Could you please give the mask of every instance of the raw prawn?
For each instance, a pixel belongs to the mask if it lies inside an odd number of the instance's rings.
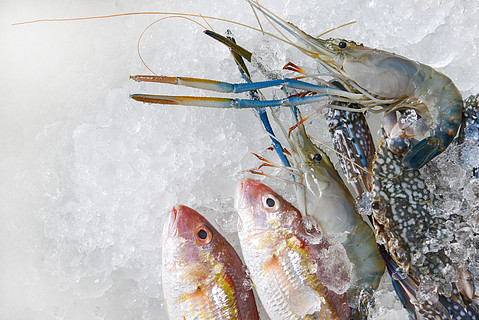
[[[130,96],[136,100],[151,103],[189,105],[226,108],[254,108],[272,106],[293,106],[324,101],[336,101],[361,104],[365,107],[358,110],[346,109],[352,111],[363,111],[379,106],[387,112],[408,108],[413,108],[425,119],[430,129],[430,135],[411,147],[402,160],[406,169],[418,169],[445,150],[457,133],[461,122],[463,110],[462,96],[452,81],[448,77],[428,66],[388,52],[371,48],[341,39],[332,39],[324,40],[310,36],[291,24],[286,22],[253,0],[247,1],[270,19],[293,35],[301,43],[295,47],[316,60],[332,76],[345,85],[346,91],[334,87],[318,85],[294,79],[283,79],[253,83],[239,84],[192,78],[157,76],[134,76],[133,79],[139,81],[150,81],[182,85],[215,91],[233,93],[244,92],[274,86],[303,90],[315,93],[314,95],[263,101],[238,99],[147,95],[140,94]],[[345,109],[336,105],[337,109]]]

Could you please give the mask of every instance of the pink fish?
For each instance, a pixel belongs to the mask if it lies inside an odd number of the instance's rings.
[[[238,184],[236,196],[236,206],[239,216],[239,236],[243,254],[259,297],[270,318],[275,320],[306,319],[350,320],[351,312],[345,293],[350,286],[351,266],[344,247],[340,244],[331,245],[323,236],[318,227],[311,221],[304,220],[298,210],[271,189],[257,180],[246,179]]]
[[[259,319],[251,282],[246,273],[246,268],[233,248],[221,234],[199,213],[188,207],[180,205],[176,208],[173,208],[169,214],[169,218],[164,227],[162,244],[163,248],[162,277],[164,293],[170,319]]]

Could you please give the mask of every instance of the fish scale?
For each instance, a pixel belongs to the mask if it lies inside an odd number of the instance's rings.
[[[269,313],[276,315],[277,319],[320,319],[314,314],[310,314],[298,315],[298,310],[294,310],[291,306],[297,303],[292,303],[292,299],[319,294],[321,296],[328,295],[328,289],[322,285],[303,257],[312,259],[306,251],[299,254],[298,239],[289,239],[293,241],[282,241],[283,245],[277,248],[277,254],[270,260],[261,265],[252,262],[257,260],[251,257],[254,253],[249,253],[245,251],[244,255],[253,278],[257,290],[260,297],[267,295],[275,298],[269,302]],[[269,239],[275,239],[274,235],[264,233],[260,236]],[[325,301],[325,305],[329,305],[328,309],[335,308]],[[248,247],[244,240],[241,245]]]
[[[238,187],[235,201],[240,223],[238,233],[244,259],[263,305],[271,319],[279,320],[302,319],[314,319],[349,320],[351,312],[347,302],[346,294],[350,281],[350,263],[343,247],[339,246],[335,260],[329,260],[327,251],[335,248],[324,238],[318,228],[307,228],[299,211],[269,188],[256,180],[245,179]],[[275,203],[279,203],[275,212],[266,210],[264,197],[274,197]],[[337,290],[343,290],[339,294],[332,290],[332,285]]]
[[[299,316],[289,307],[291,298],[297,297],[298,293],[302,291],[304,285],[313,285],[316,287],[321,285],[304,272],[308,270],[301,270],[296,263],[289,259],[295,254],[291,254],[291,248],[287,247],[282,250],[287,258],[281,259],[282,255],[274,258],[273,262],[264,269],[268,270],[257,282],[257,286],[265,288],[275,296],[278,302],[273,307],[274,311],[273,312],[279,315],[284,319],[318,319],[313,315],[307,315]],[[297,281],[300,283],[295,286],[291,284]],[[274,278],[270,276],[274,274]]]

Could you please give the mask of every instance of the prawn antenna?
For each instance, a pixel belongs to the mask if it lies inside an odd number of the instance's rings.
[[[319,38],[335,30],[345,27],[349,25],[351,25],[357,22],[358,21],[353,20],[353,21],[348,22],[337,27],[335,27],[326,31],[322,33],[315,37],[318,38]]]

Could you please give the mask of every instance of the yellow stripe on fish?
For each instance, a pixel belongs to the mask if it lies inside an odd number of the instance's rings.
[[[346,252],[341,244],[331,245],[323,236],[316,224],[306,224],[299,211],[268,187],[256,180],[246,179],[238,185],[236,197],[236,206],[239,216],[239,237],[245,261],[262,303],[271,319],[317,319],[350,320],[351,310],[347,302],[346,292],[349,288],[352,268]]]
[[[254,296],[246,270],[239,257],[232,247],[226,240],[206,219],[193,209],[181,205],[169,212],[169,218],[164,227],[163,237],[162,282],[170,319],[222,319],[226,320],[241,319],[259,319]]]

